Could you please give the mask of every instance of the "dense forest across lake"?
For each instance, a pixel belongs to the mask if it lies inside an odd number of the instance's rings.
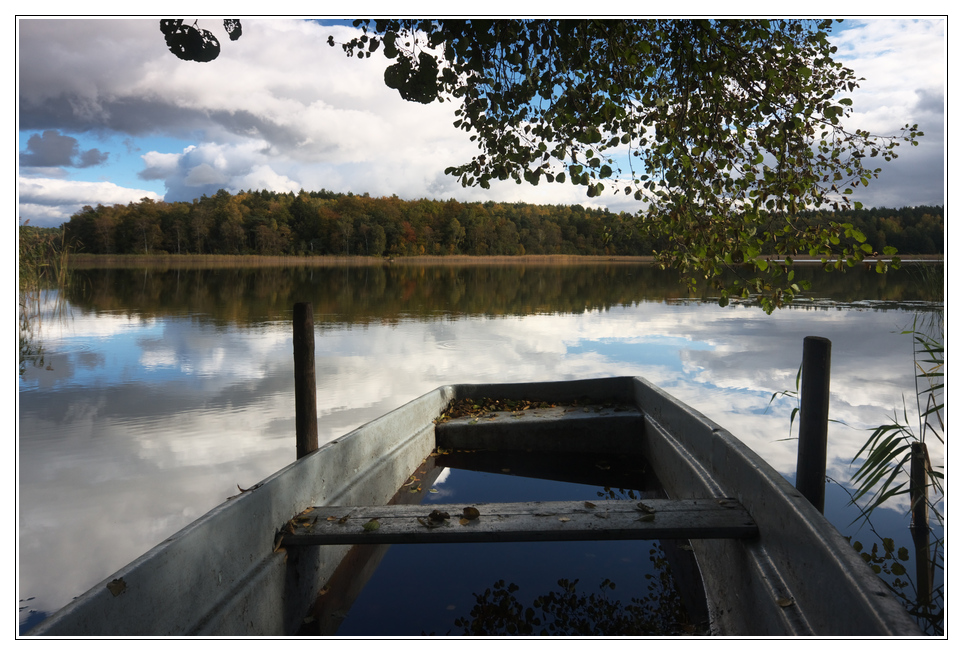
[[[327,191],[302,192],[245,191],[233,195],[224,190],[191,202],[156,202],[148,198],[126,205],[84,207],[64,224],[66,237],[74,252],[101,254],[212,254],[394,256],[437,255],[514,256],[527,254],[633,256],[650,255],[666,246],[650,235],[633,215],[571,205],[539,205],[519,203],[441,201],[424,199],[408,201],[398,198],[336,193]],[[875,253],[890,245],[907,254],[939,254],[944,252],[944,208],[926,206],[896,209],[876,208],[841,212],[815,211],[801,215],[810,224],[849,223],[862,233]]]

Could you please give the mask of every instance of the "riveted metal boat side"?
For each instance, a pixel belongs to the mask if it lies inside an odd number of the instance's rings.
[[[921,635],[915,623],[834,527],[776,471],[726,430],[641,378],[624,377],[547,383],[443,386],[313,452],[270,477],[253,489],[211,511],[37,626],[32,635],[262,635],[295,633],[318,592],[350,551],[347,545],[301,546],[275,551],[275,532],[310,506],[370,507],[386,504],[435,446],[513,448],[644,454],[671,499],[735,499],[747,510],[758,529],[758,536],[692,541],[704,583],[714,633],[736,635]],[[468,428],[447,429],[432,423],[452,400],[482,397],[550,402],[626,403],[633,407],[621,417],[606,411],[588,419],[577,413],[500,424],[489,430],[484,420]]]
[[[759,540],[693,541],[710,604],[710,613],[718,632],[725,634],[764,635],[806,634],[827,635],[921,635],[918,626],[844,538],[788,481],[729,432],[641,378],[635,380],[637,404],[647,413],[646,452],[670,497],[688,498],[719,494],[739,499],[760,527]]]
[[[296,553],[274,552],[275,534],[288,520],[310,506],[329,504],[369,505],[386,503],[434,446],[433,420],[452,398],[452,387],[442,387],[322,447],[264,480],[257,488],[219,506],[146,553],[38,625],[30,635],[276,635],[292,633],[299,626],[316,594],[350,547],[326,546]],[[116,595],[107,586],[113,580],[122,581],[123,590]]]

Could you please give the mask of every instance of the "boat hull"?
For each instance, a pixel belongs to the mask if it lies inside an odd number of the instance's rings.
[[[759,528],[755,539],[691,539],[706,594],[711,632],[728,635],[917,635],[921,632],[888,590],[837,531],[785,479],[730,433],[643,379],[626,377],[564,382],[443,386],[324,446],[202,517],[37,626],[31,635],[295,635],[322,589],[334,578],[346,576],[344,563],[358,558],[358,548],[347,545],[275,548],[277,531],[308,507],[386,505],[435,448],[526,449],[644,455],[651,463],[670,499],[735,498],[746,508]],[[453,399],[486,398],[555,402],[620,403],[636,407],[635,417],[580,425],[574,417],[532,422],[484,422],[471,426],[433,423]],[[373,549],[368,561],[377,561],[380,546]]]

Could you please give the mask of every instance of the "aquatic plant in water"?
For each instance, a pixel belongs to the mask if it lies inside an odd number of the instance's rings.
[[[62,316],[67,308],[63,293],[50,294],[51,290],[62,291],[67,284],[69,251],[62,230],[36,228],[29,225],[29,221],[25,221],[18,231],[18,337],[19,347],[18,368],[21,375],[25,372],[28,363],[42,367],[45,363],[45,354],[41,336],[44,313],[48,312],[53,316]]]

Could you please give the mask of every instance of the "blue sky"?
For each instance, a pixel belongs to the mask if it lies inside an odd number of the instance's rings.
[[[618,195],[587,199],[583,189],[569,185],[493,184],[490,191],[461,187],[443,168],[468,161],[475,152],[465,133],[452,127],[454,104],[409,104],[383,84],[384,57],[353,60],[325,43],[330,33],[340,42],[351,38],[351,27],[285,19],[243,19],[244,34],[237,42],[228,41],[217,19],[201,19],[198,24],[220,36],[221,57],[207,64],[180,61],[168,53],[156,19],[21,19],[18,23],[18,90],[19,218],[37,225],[58,225],[86,204],[126,204],[146,196],[175,202],[212,194],[218,189],[328,190],[416,198],[423,197],[607,206],[614,211],[638,209],[636,204]],[[880,179],[856,197],[867,206],[944,204],[944,133],[947,68],[945,20],[874,19],[847,21],[832,34],[841,58],[867,80],[854,94],[852,126],[892,134],[906,123],[919,123],[927,135],[919,148],[900,147],[901,158],[885,167]]]
[[[137,175],[144,169],[143,155],[149,151],[166,152],[180,152],[192,144],[192,140],[163,136],[148,136],[141,138],[133,138],[122,133],[114,132],[98,135],[80,132],[76,133],[67,133],[62,133],[77,140],[79,151],[85,152],[96,148],[110,156],[103,166],[71,167],[69,178],[76,181],[96,183],[103,182],[111,182],[124,188],[141,189],[163,196],[165,192],[164,180],[144,180]],[[34,130],[22,130],[18,133],[22,153],[30,137],[39,133]]]

